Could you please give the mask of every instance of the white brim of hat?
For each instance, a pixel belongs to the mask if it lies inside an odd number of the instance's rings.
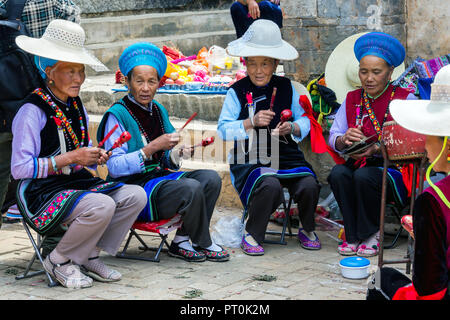
[[[16,37],[16,44],[22,49],[31,54],[55,60],[89,65],[96,70],[103,69],[107,70],[109,69],[87,50],[84,48],[67,46],[68,44],[60,45],[55,41],[49,41],[44,38],[34,38],[22,35]]]
[[[229,43],[226,49],[227,54],[231,56],[242,57],[250,57],[261,56],[268,57],[280,60],[292,60],[297,59],[299,55],[297,50],[291,45],[287,41],[282,40],[282,45],[275,47],[257,46],[250,43],[240,38]]]
[[[359,62],[356,58],[354,52],[354,47],[356,40],[367,32],[356,34],[345,39],[337,45],[329,57],[325,67],[325,82],[328,88],[329,88],[335,92],[338,103],[342,103],[345,99],[348,92],[361,88],[361,83],[358,76],[357,71],[359,68]],[[392,80],[396,79],[405,71],[405,66],[403,62],[401,65],[395,68],[392,76]],[[348,77],[348,66],[351,66],[355,69],[352,75],[354,79],[351,82]]]
[[[440,136],[450,136],[450,103],[430,100],[393,100],[390,105],[390,111],[394,120],[403,127],[411,131],[427,135]]]

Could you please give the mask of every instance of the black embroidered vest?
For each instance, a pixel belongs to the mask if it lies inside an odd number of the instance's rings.
[[[52,155],[56,155],[60,153],[60,144],[58,136],[58,130],[55,122],[53,118],[56,114],[52,107],[40,97],[36,94],[31,94],[24,103],[31,103],[39,107],[46,114],[47,121],[40,134],[41,138],[41,149],[39,157],[47,157]],[[83,105],[79,97],[73,98],[69,98],[68,102],[72,104],[72,99],[75,99],[79,109],[86,132],[84,141],[80,141],[82,137],[79,117],[81,117],[73,106],[74,105],[67,106],[53,97],[47,90],[44,90],[45,94],[49,95],[54,103],[55,102],[65,115],[67,118],[80,143],[80,147],[89,146],[89,140],[87,120],[85,116]],[[75,149],[75,146],[67,130],[63,130],[66,143],[66,150],[67,152]]]
[[[268,110],[270,105],[273,89],[274,87],[278,88],[274,102],[273,110],[276,114],[269,125],[270,131],[273,130],[279,122],[282,110],[291,109],[293,93],[292,86],[290,80],[286,78],[273,75],[269,83],[263,87],[257,87],[251,82],[249,77],[245,77],[231,86],[234,90],[240,102],[241,110],[237,120],[243,120],[249,118],[249,111],[247,106],[246,93],[251,91],[253,96],[253,101],[257,101],[255,107],[255,114],[261,110]],[[287,135],[274,140],[278,144],[280,169],[286,169],[301,166],[311,166],[305,161],[304,156],[297,143],[292,139],[291,135]],[[269,158],[276,155],[272,155],[272,147],[273,139],[270,139],[270,132],[266,127],[255,128],[256,138],[256,157],[259,164],[260,162],[260,152],[264,153]],[[254,152],[255,148],[249,149],[249,138],[244,141],[235,141],[234,150],[235,160],[243,156],[237,154],[244,151],[247,164],[251,156],[248,152]]]
[[[151,112],[148,110],[146,110],[133,102],[127,95],[123,99],[132,117],[136,119],[139,125],[140,131],[144,130],[147,137],[147,143],[154,140],[165,133],[161,115],[158,113],[160,112],[157,106],[153,102]],[[159,163],[164,155],[164,150],[160,150],[152,155],[152,159],[145,162],[149,164]]]

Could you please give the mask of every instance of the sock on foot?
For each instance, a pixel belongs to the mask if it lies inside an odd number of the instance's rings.
[[[365,246],[372,249],[372,246],[376,246],[379,241],[379,232],[376,233],[372,235],[361,244],[367,245]]]
[[[209,247],[203,248],[210,251],[212,251],[218,252],[222,251],[222,248],[214,243],[212,243]],[[194,243],[192,243],[193,248],[194,247],[198,247],[198,245]]]
[[[173,240],[174,243],[178,244],[179,247],[186,250],[195,251],[190,242],[185,240],[189,240],[189,236],[182,236],[176,235]]]
[[[103,278],[119,279],[121,278],[121,274],[120,273],[116,271],[111,269],[107,266],[98,258],[96,259],[90,260],[89,259],[87,263],[82,266],[86,267],[89,270],[99,275]]]
[[[258,246],[259,244],[250,234],[246,234],[245,236],[245,240],[248,241],[246,242],[253,246]]]
[[[60,254],[54,249],[50,254],[49,256],[52,263],[56,264],[60,264],[65,262],[69,260],[68,258]]]

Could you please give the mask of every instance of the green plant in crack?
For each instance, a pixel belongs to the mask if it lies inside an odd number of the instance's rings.
[[[203,292],[201,290],[197,289],[193,289],[191,290],[187,290],[183,298],[188,299],[196,298],[202,296]]]

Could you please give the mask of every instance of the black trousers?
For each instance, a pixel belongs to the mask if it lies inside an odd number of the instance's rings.
[[[310,232],[315,230],[314,214],[316,209],[319,197],[320,186],[315,178],[311,176],[307,176],[294,179],[279,179],[271,176],[262,178],[262,181],[256,186],[248,207],[248,219],[246,225],[246,230],[258,243],[262,244],[264,240],[267,227],[271,214],[277,209],[284,199],[283,187],[287,187],[291,196],[298,207],[299,213],[299,218],[305,231]]]
[[[343,216],[346,239],[349,242],[363,241],[379,230],[381,200],[382,178],[382,170],[374,166],[366,166],[361,168],[355,169],[345,165],[337,165],[332,169],[328,179],[329,183]],[[393,190],[389,183],[387,185],[386,197],[388,201],[394,200]]]
[[[255,20],[248,16],[248,9],[247,5],[243,5],[237,1],[232,4],[230,8],[230,12],[235,29],[237,38],[239,38],[246,32],[249,27]],[[276,23],[279,26],[280,30],[283,26],[282,22],[283,20],[282,12],[280,6],[272,3],[269,1],[263,1],[259,3],[260,15],[260,19],[265,19],[270,20]]]
[[[178,180],[170,180],[162,182],[156,194],[156,203],[158,214],[161,219],[167,219],[172,217],[177,213],[181,214],[183,223],[181,228],[177,231],[177,235],[183,236],[188,235],[193,242],[204,248],[209,247],[212,243],[210,236],[209,229],[211,219],[215,205],[220,194],[222,182],[217,172],[210,170],[195,170],[186,174],[185,176]]]

